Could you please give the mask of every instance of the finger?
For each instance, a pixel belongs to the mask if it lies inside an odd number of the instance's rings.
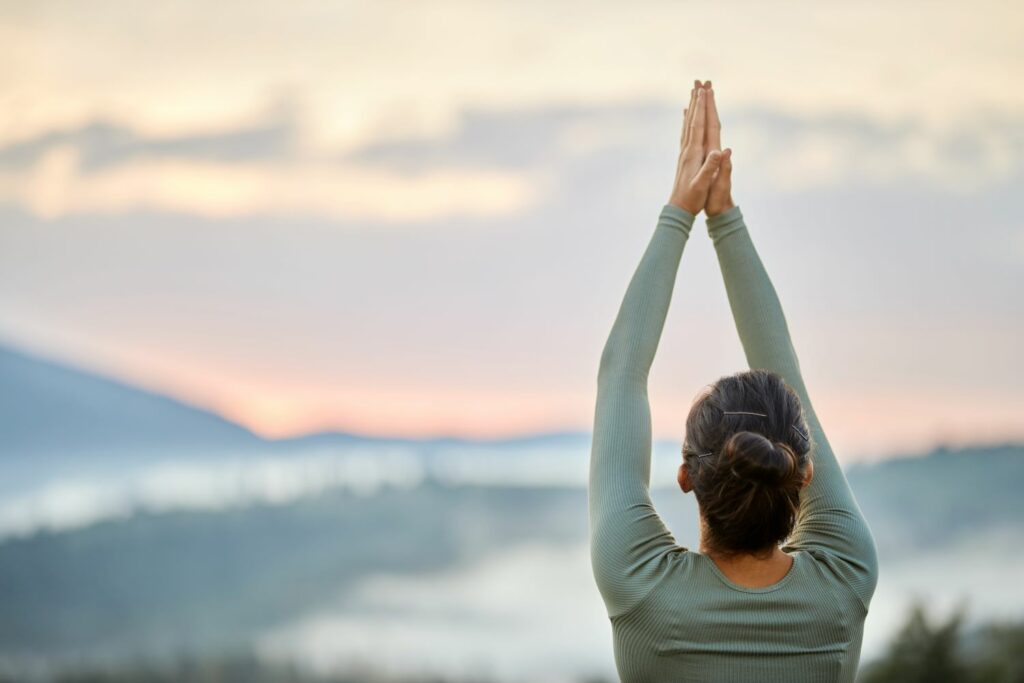
[[[720,166],[723,154],[720,150],[714,150],[708,154],[708,156],[701,167],[694,180],[694,185],[699,188],[706,189],[710,188],[713,179],[716,172]]]
[[[718,114],[714,91],[708,89],[707,94],[706,135],[706,146],[708,151],[713,150],[721,150],[721,123]]]
[[[725,192],[731,189],[731,176],[732,168],[731,155],[732,151],[730,147],[723,151],[721,160],[713,181],[712,188],[712,192]]]
[[[682,146],[685,147],[689,140],[690,123],[694,112],[699,87],[695,86],[691,91],[691,98],[686,112],[688,117],[684,119],[684,124],[682,140]]]
[[[706,113],[705,105],[706,97],[704,89],[700,88],[697,92],[697,100],[695,106],[695,110],[690,123],[690,130],[684,155],[691,161],[695,160],[698,164],[704,160],[705,117]]]

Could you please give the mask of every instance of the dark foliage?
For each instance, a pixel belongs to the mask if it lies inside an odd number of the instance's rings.
[[[991,623],[969,630],[965,629],[966,613],[963,605],[944,621],[934,621],[929,619],[922,604],[915,604],[908,619],[883,656],[862,668],[858,683],[1024,683],[1024,621],[1008,623]]]

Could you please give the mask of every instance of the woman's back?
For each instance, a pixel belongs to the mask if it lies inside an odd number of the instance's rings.
[[[856,672],[866,609],[829,566],[827,558],[823,561],[804,551],[794,551],[792,568],[780,582],[761,588],[747,588],[731,582],[707,555],[682,549],[664,554],[664,574],[640,603],[611,619],[616,660],[623,680],[652,681],[708,681],[819,682],[852,681]]]

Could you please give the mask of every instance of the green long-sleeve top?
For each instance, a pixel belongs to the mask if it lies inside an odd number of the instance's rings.
[[[777,372],[799,395],[811,434],[814,477],[802,491],[797,526],[782,548],[794,558],[789,572],[775,584],[752,589],[731,582],[707,554],[678,545],[653,507],[649,493],[652,433],[647,381],[670,303],[679,262],[695,218],[689,211],[665,204],[648,246],[632,278],[601,356],[589,478],[590,543],[593,572],[611,622],[616,665],[623,682],[853,682],[859,660],[864,622],[879,574],[874,539],[811,405],[778,296],[755,249],[738,205],[707,221],[726,286],[728,298],[749,366]]]

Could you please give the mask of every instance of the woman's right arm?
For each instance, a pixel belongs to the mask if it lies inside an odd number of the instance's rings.
[[[798,360],[779,299],[753,243],[739,207],[730,205],[731,207],[708,218],[707,224],[719,261],[735,323],[750,367],[766,369],[777,373],[798,393],[811,434],[814,469],[812,482],[801,491],[801,511],[796,528],[784,549],[822,550],[838,559],[833,565],[867,607],[876,586],[878,571],[876,546],[872,534],[816,415],[803,380]]]

